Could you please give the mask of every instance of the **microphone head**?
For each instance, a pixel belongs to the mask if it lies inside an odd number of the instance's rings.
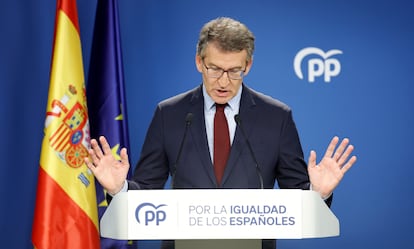
[[[240,125],[241,119],[240,120],[240,115],[238,114],[237,113],[234,117],[235,122],[239,125]]]
[[[189,124],[191,123],[193,117],[193,113],[189,112],[191,113],[187,113],[185,120],[186,123]]]

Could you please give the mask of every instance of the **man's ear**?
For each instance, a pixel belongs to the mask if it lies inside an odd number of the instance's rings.
[[[198,55],[195,56],[195,61],[197,69],[200,73],[202,73],[202,69],[203,65],[202,66],[203,61],[202,63],[202,58]]]
[[[246,69],[244,73],[244,76],[246,76],[249,72],[252,66],[253,62],[253,56],[250,61],[247,62]]]

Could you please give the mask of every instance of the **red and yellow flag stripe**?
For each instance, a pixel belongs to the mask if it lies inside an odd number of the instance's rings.
[[[86,101],[85,86],[80,36],[76,4],[76,0],[58,0],[57,5],[53,51],[51,67],[50,82],[43,141],[40,159],[40,165],[32,235],[32,240],[35,247],[39,249],[54,248],[64,249],[83,248],[93,249],[99,247],[98,217],[97,212],[95,186],[93,175],[87,168],[82,159],[87,156],[90,139]]]

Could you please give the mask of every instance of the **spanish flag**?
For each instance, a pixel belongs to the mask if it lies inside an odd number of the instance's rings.
[[[32,235],[32,241],[35,248],[40,249],[65,249],[86,248],[90,249],[99,248],[99,242],[98,219],[96,203],[95,183],[93,175],[87,168],[83,159],[88,156],[87,150],[90,145],[90,137],[81,46],[76,0],[58,0],[57,5],[49,90],[44,129],[44,136],[42,144]]]

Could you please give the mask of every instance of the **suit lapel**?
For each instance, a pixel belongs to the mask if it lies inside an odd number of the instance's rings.
[[[247,136],[249,135],[254,125],[252,121],[256,120],[256,116],[258,112],[256,110],[256,104],[251,90],[243,85],[243,88],[240,105],[239,112],[240,119],[242,123],[242,126]],[[238,160],[243,150],[247,150],[245,138],[241,131],[240,127],[236,127],[236,130],[234,138],[226,168],[224,173],[223,180],[223,185],[231,173],[231,172],[238,162],[239,164]]]
[[[212,162],[210,155],[205,126],[204,107],[204,103],[202,91],[202,87],[198,87],[194,92],[192,97],[190,101],[191,105],[190,112],[194,113],[193,123],[190,128],[191,135],[194,139],[195,145],[198,152],[199,157],[204,168],[213,184],[216,185],[216,179],[214,173]]]

